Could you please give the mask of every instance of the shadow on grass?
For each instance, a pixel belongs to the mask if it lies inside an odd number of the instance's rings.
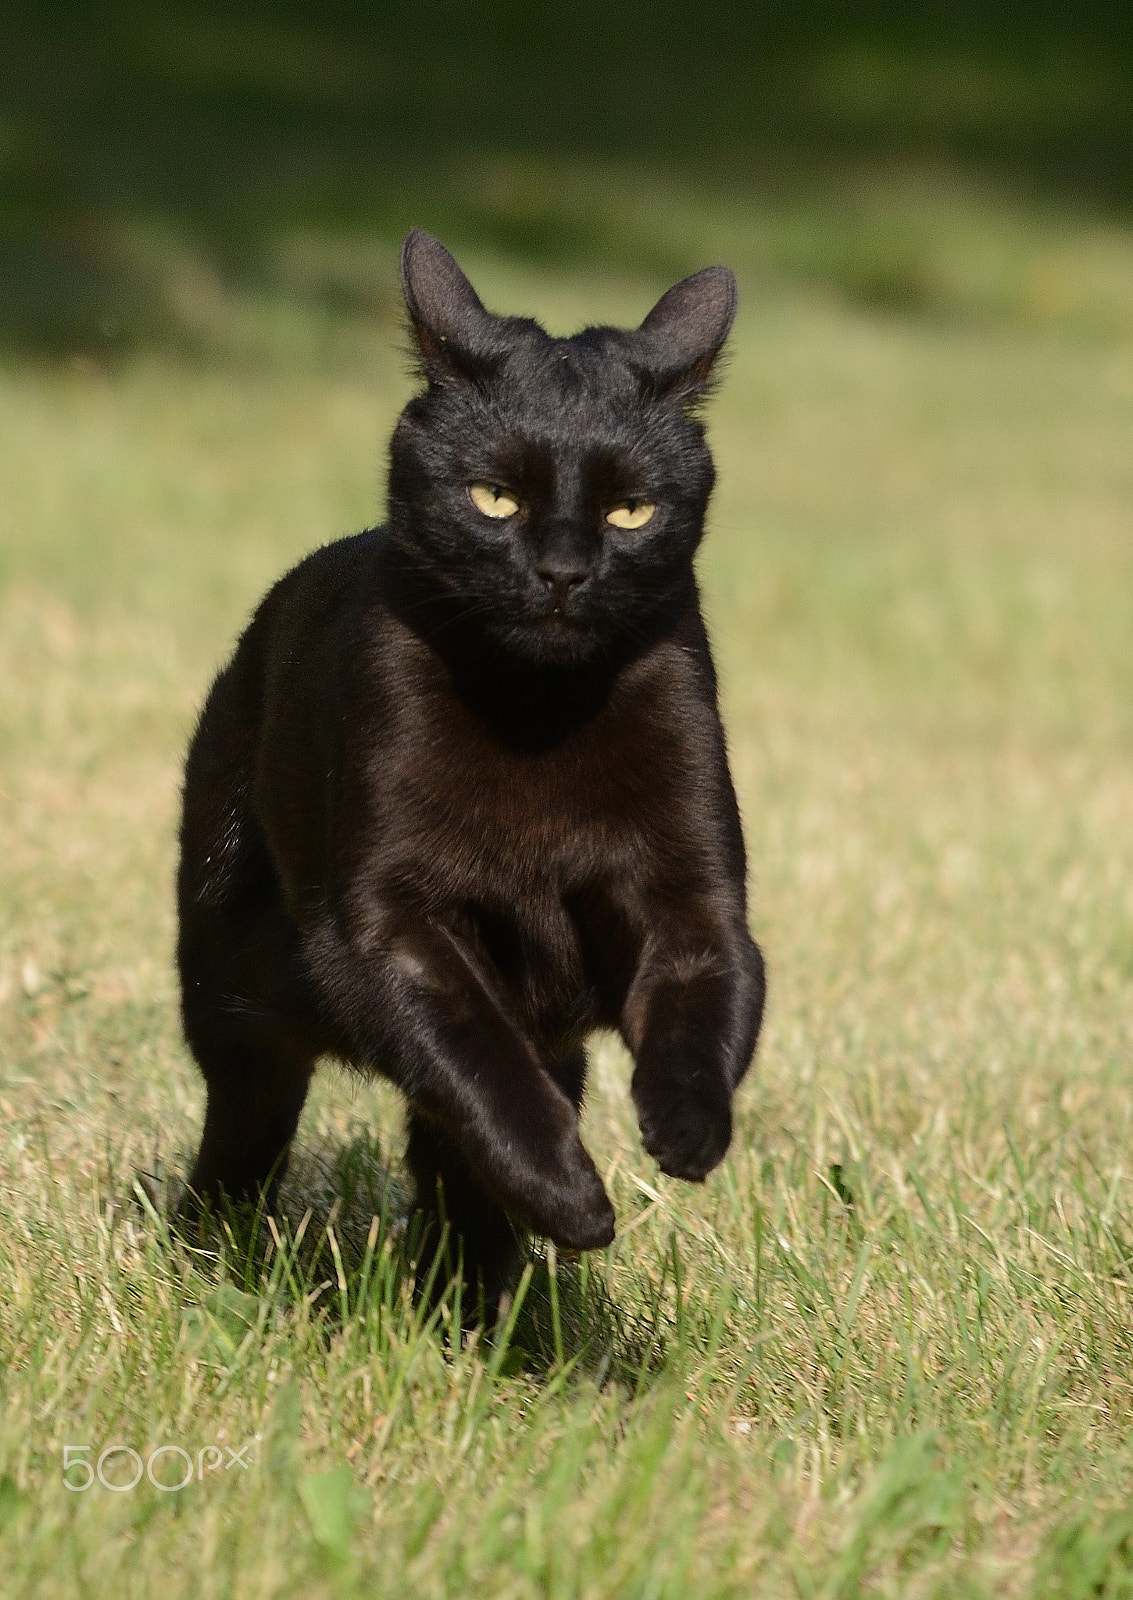
[[[238,1342],[258,1324],[263,1301],[282,1313],[310,1315],[323,1339],[361,1327],[379,1357],[384,1339],[403,1335],[431,1338],[450,1349],[474,1339],[495,1375],[562,1379],[576,1376],[634,1394],[649,1386],[666,1366],[667,1351],[661,1305],[664,1287],[636,1314],[620,1306],[610,1294],[601,1256],[561,1259],[553,1246],[529,1242],[520,1277],[493,1317],[469,1317],[447,1238],[432,1239],[376,1140],[363,1133],[331,1153],[296,1148],[273,1208],[229,1205],[192,1225],[172,1224],[185,1190],[176,1179],[148,1174],[134,1175],[134,1196],[152,1222],[167,1231],[170,1248],[216,1285],[203,1296],[202,1313]]]

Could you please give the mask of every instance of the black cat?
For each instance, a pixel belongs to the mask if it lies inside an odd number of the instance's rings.
[[[521,1229],[582,1250],[614,1238],[614,1211],[577,1130],[590,1030],[617,1027],[637,1062],[631,1085],[645,1147],[667,1173],[698,1182],[723,1158],[731,1138],[731,1099],[754,1051],[764,996],[763,962],[747,930],[744,850],[692,565],[715,473],[695,411],[734,316],[735,282],[726,268],[705,269],[667,292],[636,331],[594,327],[568,339],[550,338],[535,321],[489,314],[451,256],[427,233],[412,231],[402,250],[402,278],[425,386],[406,407],[392,436],[388,524],[314,552],[272,588],[210,692],[187,758],[181,838],[179,955],[185,1032],[209,1088],[203,1138],[189,1186],[198,1200],[252,1197],[279,1178],[318,1057],[328,1054],[392,1080],[409,1099],[408,1159],[421,1208],[435,1217],[441,1203],[460,1239],[467,1280],[490,1298],[505,1284]]]

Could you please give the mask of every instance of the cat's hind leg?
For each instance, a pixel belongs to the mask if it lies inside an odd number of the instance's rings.
[[[183,912],[179,954],[185,1034],[207,1086],[207,1105],[199,1150],[189,1179],[186,1211],[224,1199],[234,1202],[272,1200],[283,1175],[316,1060],[327,1046],[319,1034],[293,930],[280,905],[263,904]]]
[[[232,668],[215,684],[187,759],[178,884],[179,927],[178,960],[185,1036],[208,1087],[202,1138],[182,1210],[189,1213],[225,1198],[232,1202],[271,1200],[285,1169],[316,1057],[327,1050],[294,923],[288,914],[270,852],[249,807],[251,754]]]
[[[308,1090],[314,1060],[302,1052],[280,1048],[274,1042],[255,1039],[242,1030],[234,1030],[227,1041],[197,1055],[207,1084],[208,1098],[201,1143],[188,1182],[188,1209],[226,1199],[235,1203],[265,1200],[270,1206],[286,1169],[291,1145]]]

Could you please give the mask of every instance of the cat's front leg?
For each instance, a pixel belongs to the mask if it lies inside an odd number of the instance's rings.
[[[417,1116],[439,1132],[485,1192],[517,1225],[570,1249],[605,1247],[614,1237],[614,1213],[597,1171],[579,1136],[577,1108],[539,1063],[534,1049],[500,1007],[469,951],[447,929],[411,912],[372,909],[364,917],[327,919],[306,950],[321,995],[355,1064],[390,1077],[406,1094]],[[464,1218],[450,1218],[459,1231]]]
[[[725,1155],[732,1136],[732,1096],[750,1061],[761,1021],[765,988],[763,960],[746,929],[720,928],[693,915],[683,924],[657,927],[646,941],[623,1011],[623,1031],[637,1063],[631,1085],[644,1146],[667,1175],[701,1182]]]

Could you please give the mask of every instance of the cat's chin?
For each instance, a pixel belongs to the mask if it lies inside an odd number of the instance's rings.
[[[608,644],[599,630],[564,618],[556,614],[532,623],[510,629],[506,642],[512,652],[538,666],[564,667],[588,665],[606,658],[609,654]]]

